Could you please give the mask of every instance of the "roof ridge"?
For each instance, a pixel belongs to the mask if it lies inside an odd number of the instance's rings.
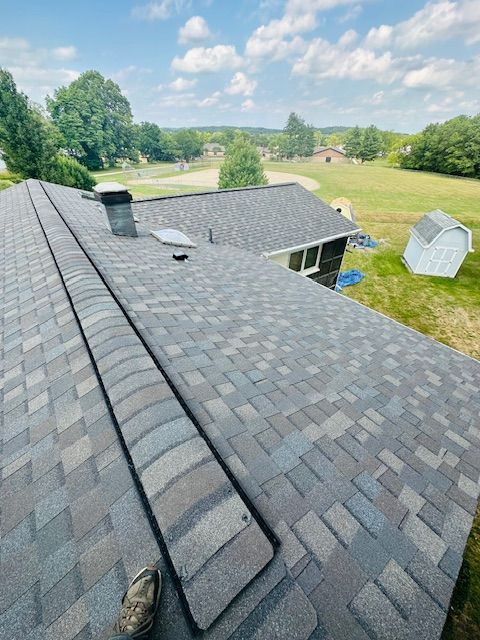
[[[184,197],[209,195],[214,194],[233,192],[265,189],[297,185],[303,188],[300,183],[293,181],[282,183],[252,186],[223,189],[214,189],[207,191],[185,193],[159,196],[155,196],[137,199],[133,202],[144,202],[162,200]]]

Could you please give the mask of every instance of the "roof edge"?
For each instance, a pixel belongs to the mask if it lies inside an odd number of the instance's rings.
[[[179,198],[208,195],[215,194],[232,192],[256,190],[266,189],[289,186],[297,185],[306,190],[299,182],[286,182],[284,183],[272,184],[253,186],[224,189],[214,189],[205,191],[158,196],[147,197],[147,198],[134,199],[132,203],[138,203]]]
[[[473,244],[473,236],[472,231],[465,226],[461,223],[455,220],[455,223],[448,227],[441,230],[433,239],[430,243],[425,244],[422,238],[415,232],[415,228],[411,227],[409,231],[412,236],[414,236],[421,246],[425,249],[429,249],[438,238],[446,232],[456,228],[460,228],[464,229],[467,233],[468,237],[468,253],[474,253]]]
[[[355,228],[355,229],[345,232],[313,241],[311,242],[296,246],[273,251],[271,252],[267,252],[261,253],[264,257],[268,258],[272,257],[286,253],[290,253],[322,244],[346,237],[347,238],[360,231],[361,231],[361,228]]]

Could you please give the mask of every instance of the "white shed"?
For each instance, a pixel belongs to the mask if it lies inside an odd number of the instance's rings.
[[[404,252],[403,259],[409,269],[415,274],[449,277],[455,277],[467,253],[473,251],[472,244],[472,231],[453,218],[440,210],[435,210],[425,215],[415,226],[410,229],[410,239]]]

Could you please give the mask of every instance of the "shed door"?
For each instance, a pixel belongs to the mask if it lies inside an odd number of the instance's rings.
[[[451,265],[454,261],[458,251],[456,248],[444,247],[435,247],[435,248],[431,258],[427,266],[427,273],[434,275],[449,275]]]

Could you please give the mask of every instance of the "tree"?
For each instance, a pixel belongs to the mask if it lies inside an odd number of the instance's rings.
[[[235,140],[229,147],[220,170],[218,186],[220,189],[264,185],[269,183],[263,171],[260,155],[255,147],[246,137],[241,134],[237,134]]]
[[[14,80],[8,71],[0,69],[0,146],[9,171],[17,173],[23,178],[35,178],[73,187],[90,190],[94,187],[95,181],[85,168],[73,159],[59,153],[61,136],[54,126],[45,117],[41,110],[29,104],[27,96],[17,90]]]
[[[334,133],[327,136],[325,141],[327,146],[336,147],[340,146],[344,141],[344,136],[343,136],[339,133]]]
[[[42,178],[47,181],[84,190],[91,191],[95,185],[96,181],[86,168],[73,158],[61,154],[57,154],[48,165]]]
[[[173,135],[173,140],[176,150],[176,154],[177,158],[182,159],[188,162],[193,159],[202,155],[203,151],[203,142],[201,137],[197,131],[190,129],[181,129]]]
[[[110,79],[106,80],[99,72],[91,70],[85,72],[68,86],[57,89],[53,98],[47,96],[47,106],[53,121],[64,136],[67,152],[91,169],[103,168],[105,158],[111,166],[119,158],[134,158],[135,152],[133,142],[132,117],[129,101],[122,94],[119,86]]]
[[[287,123],[283,131],[286,135],[288,140],[286,152],[288,158],[292,158],[296,156],[303,157],[312,157],[315,146],[315,129],[310,125],[306,125],[305,121],[293,111],[289,116]]]
[[[60,137],[55,129],[42,115],[40,111],[31,106],[26,95],[17,91],[16,85],[11,74],[7,71],[0,68],[0,148],[9,171],[20,174],[24,178],[40,178],[44,177],[46,169],[59,148]]]
[[[345,150],[347,157],[352,158],[359,158],[363,144],[363,135],[359,125],[348,131],[345,140]]]
[[[149,162],[154,161],[171,160],[175,160],[175,146],[171,135],[164,133],[157,124],[148,122],[143,122],[134,126],[135,132],[135,146],[139,149],[140,153],[148,158]]]
[[[270,153],[277,159],[282,160],[287,157],[288,138],[286,134],[281,133],[272,136],[270,140],[269,149]]]
[[[430,171],[463,176],[480,178],[480,114],[472,117],[459,116],[440,124],[429,124],[422,132],[411,137],[406,145],[397,152],[394,157],[402,168]]]
[[[375,125],[371,125],[365,129],[359,156],[362,162],[374,160],[380,153],[382,149],[382,138],[379,130]]]

